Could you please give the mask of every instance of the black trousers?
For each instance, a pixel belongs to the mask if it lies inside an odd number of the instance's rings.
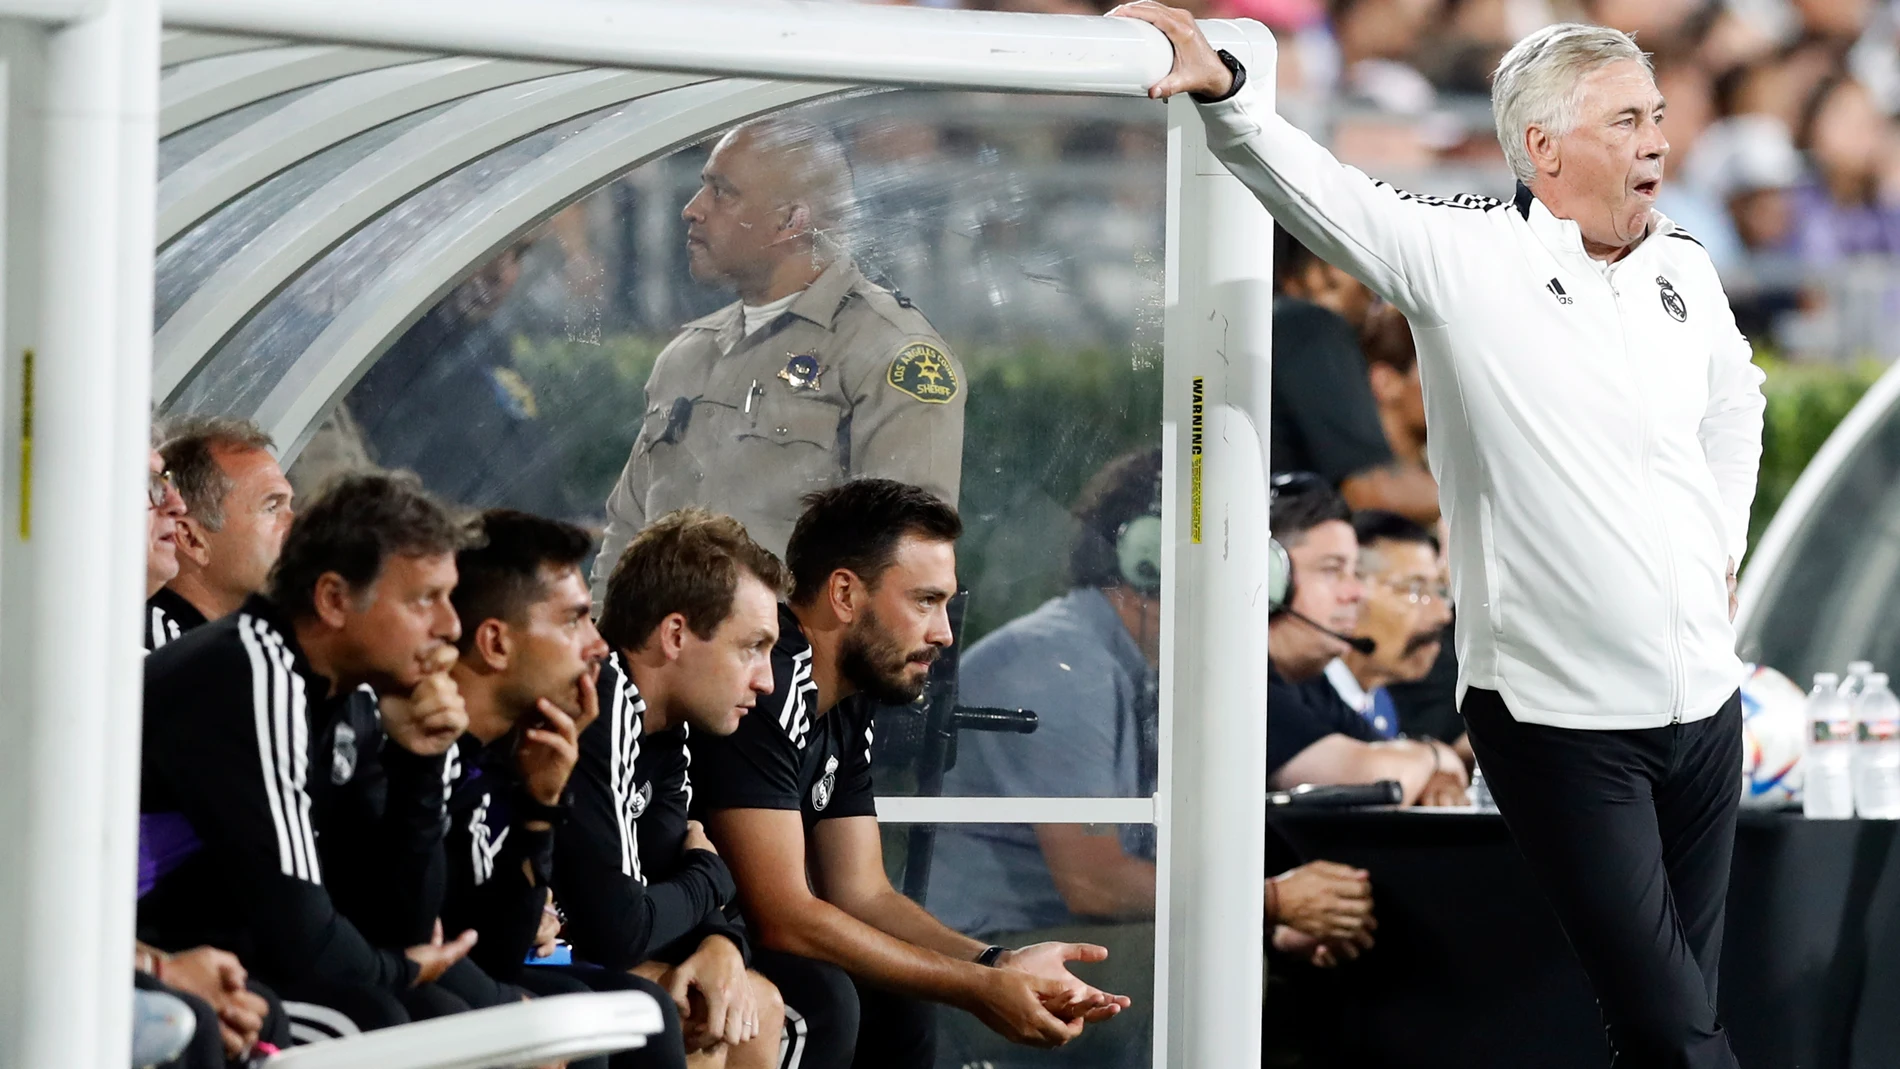
[[[936,1006],[859,983],[834,965],[766,949],[757,949],[752,965],[778,987],[786,1007],[781,1069],[933,1069],[936,1061]]]
[[[1652,729],[1604,731],[1564,729],[1517,722],[1496,692],[1471,688],[1461,707],[1479,765],[1517,846],[1550,902],[1596,992],[1617,1069],[1736,1069],[1738,1063],[1716,1018],[1717,979],[1739,798],[1741,719],[1739,692],[1710,719]]]

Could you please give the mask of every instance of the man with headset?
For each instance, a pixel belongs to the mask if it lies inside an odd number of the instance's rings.
[[[971,732],[960,739],[958,763],[946,774],[946,795],[1040,797],[1148,797],[1156,791],[1160,616],[1161,452],[1155,448],[1128,454],[1104,466],[1084,488],[1073,511],[1078,528],[1070,554],[1071,590],[977,642],[960,662],[960,699],[967,705],[1031,709],[1040,717],[1038,731],[1026,736]],[[946,825],[938,834],[928,901],[944,922],[986,942],[1013,946],[1047,940],[1105,943],[1113,949],[1109,962],[1077,969],[1108,990],[1144,990],[1152,977],[1156,866],[1153,828],[1048,824],[1029,826]],[[1326,964],[1371,944],[1372,899],[1365,872],[1319,860],[1267,880],[1264,902],[1277,947]],[[1149,1044],[1131,1035],[1131,1025],[1147,1027],[1150,1000],[1138,999],[1117,1031],[1088,1031],[1061,1053],[1083,1065],[1116,1065],[1117,1050],[1145,1065]],[[971,1034],[965,1061],[1002,1055]]]
[[[1351,650],[1373,652],[1373,640],[1354,637],[1365,592],[1357,573],[1358,545],[1347,504],[1322,478],[1308,473],[1286,473],[1273,479],[1270,519],[1276,557],[1284,556],[1284,593],[1274,598],[1269,636],[1268,783],[1277,790],[1301,784],[1358,784],[1390,779],[1401,783],[1405,804],[1464,805],[1468,777],[1463,763],[1449,746],[1435,740],[1386,740],[1328,686],[1300,686],[1321,678],[1327,664]]]

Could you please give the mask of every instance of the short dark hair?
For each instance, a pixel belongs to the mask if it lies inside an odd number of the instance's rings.
[[[1382,304],[1371,311],[1360,333],[1360,346],[1369,369],[1373,366],[1382,365],[1401,375],[1409,375],[1418,362],[1415,342],[1408,320],[1394,306]]]
[[[742,572],[751,574],[781,597],[788,586],[784,567],[777,558],[752,539],[739,521],[695,506],[668,513],[640,531],[623,551],[608,580],[598,627],[604,639],[617,649],[640,649],[667,615],[680,612],[695,635],[708,640],[730,615]]]
[[[809,604],[821,591],[838,569],[848,569],[873,586],[893,561],[898,543],[908,534],[952,543],[962,535],[962,524],[956,509],[925,489],[889,479],[864,478],[803,496],[804,511],[796,524],[787,546],[787,563],[793,579],[792,603]]]
[[[358,473],[342,476],[294,520],[268,582],[269,598],[286,614],[294,618],[312,613],[315,584],[326,573],[335,573],[359,592],[375,582],[389,556],[427,556],[459,551],[469,540],[469,530],[423,490],[419,480],[408,472]]]
[[[479,517],[480,540],[459,550],[456,560],[458,577],[451,599],[462,625],[460,645],[464,653],[472,647],[476,630],[484,620],[499,619],[512,625],[522,622],[531,603],[547,595],[547,570],[577,569],[592,547],[592,535],[575,525],[509,509],[491,509]]]
[[[1274,538],[1287,548],[1298,545],[1309,531],[1323,523],[1335,521],[1351,523],[1352,510],[1331,484],[1318,475],[1306,472],[1289,472],[1274,476],[1271,485],[1270,528]]]
[[[1135,451],[1115,459],[1098,471],[1085,485],[1071,513],[1081,526],[1071,548],[1069,567],[1071,583],[1075,586],[1108,587],[1125,584],[1118,548],[1120,537],[1132,521],[1146,515],[1159,515],[1163,457],[1159,448]]]
[[[1380,509],[1364,509],[1353,513],[1351,520],[1360,547],[1365,548],[1382,541],[1426,545],[1436,554],[1440,548],[1439,539],[1430,529],[1400,514]]]
[[[187,508],[187,514],[213,532],[220,531],[224,523],[223,500],[235,485],[216,459],[219,451],[274,451],[274,440],[253,421],[219,416],[187,416],[166,423],[158,436],[161,442],[158,449]]]
[[[1312,265],[1326,262],[1276,222],[1273,225],[1273,276],[1275,293],[1283,293],[1289,283],[1296,280]]]

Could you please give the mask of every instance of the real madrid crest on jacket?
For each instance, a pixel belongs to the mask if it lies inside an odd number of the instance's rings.
[[[959,492],[966,386],[963,370],[928,320],[907,299],[866,279],[854,263],[840,256],[773,321],[746,334],[744,309],[738,302],[686,326],[658,357],[647,385],[644,419],[629,434],[635,439],[625,468],[607,503],[609,521],[596,573],[596,596],[631,535],[658,515],[695,503],[736,517],[760,544],[782,556],[800,509],[800,495],[864,476],[887,477],[925,487],[953,505]]]
[[[780,606],[780,637],[773,650],[774,692],[762,697],[731,737],[696,739],[696,812],[750,808],[800,811],[808,833],[819,820],[875,815],[870,753],[873,736],[873,706],[857,698],[846,698],[821,716],[816,709],[817,689],[811,674],[811,649],[792,611]]]
[[[603,664],[597,684],[602,714],[581,735],[579,760],[569,782],[573,805],[566,825],[556,835],[553,887],[567,920],[566,933],[578,956],[597,965],[624,970],[651,959],[676,963],[690,955],[707,935],[725,935],[747,954],[742,923],[726,912],[737,894],[730,871],[715,853],[684,849],[688,809],[693,789],[689,768],[693,761],[686,728],[648,735],[643,724],[646,706],[618,651]]]

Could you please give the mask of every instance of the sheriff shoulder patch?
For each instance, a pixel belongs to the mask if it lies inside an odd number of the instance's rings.
[[[950,360],[942,350],[929,343],[918,342],[905,346],[893,360],[886,377],[890,386],[924,403],[945,404],[954,399],[960,391],[960,383]]]

